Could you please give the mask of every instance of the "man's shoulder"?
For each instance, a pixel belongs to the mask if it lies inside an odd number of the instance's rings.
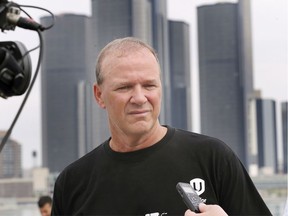
[[[181,146],[186,146],[191,148],[195,148],[199,151],[200,150],[215,151],[219,150],[219,152],[230,152],[232,151],[228,145],[225,142],[218,138],[207,135],[194,132],[180,129],[175,129],[175,134],[173,138],[173,142],[176,143]]]
[[[213,144],[217,143],[221,145],[226,145],[221,139],[207,135],[198,133],[196,132],[180,129],[175,129],[175,134],[178,139],[190,140],[194,142],[205,143],[213,143]]]
[[[71,169],[72,167],[85,166],[88,164],[91,164],[95,159],[99,158],[99,156],[103,153],[101,153],[103,149],[103,143],[95,148],[78,159],[69,165],[70,166],[66,167]]]
[[[84,175],[91,172],[91,169],[93,169],[97,163],[97,161],[101,160],[101,158],[103,154],[103,144],[101,144],[91,151],[86,154],[75,161],[71,163],[66,167],[64,169],[60,174],[58,178],[63,179],[68,178],[72,178],[77,175],[79,176],[83,174]]]

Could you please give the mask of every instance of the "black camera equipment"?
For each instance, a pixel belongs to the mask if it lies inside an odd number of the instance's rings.
[[[37,77],[43,54],[43,38],[41,32],[50,28],[54,25],[54,15],[48,10],[40,7],[28,5],[19,5],[13,2],[10,2],[6,0],[0,0],[0,28],[2,32],[10,30],[14,31],[16,27],[22,28],[35,31],[38,33],[40,44],[35,48],[29,51],[25,48],[24,44],[18,41],[13,42],[11,41],[0,42],[0,97],[7,99],[8,97],[21,95],[27,92],[19,109],[10,127],[1,142],[0,147],[0,154],[9,137],[16,122],[24,106]],[[52,25],[45,27],[33,20],[29,14],[23,9],[24,7],[38,9],[48,12],[52,17]],[[31,61],[29,53],[39,47],[39,55],[35,73],[30,84],[32,70]],[[27,17],[20,17],[21,12],[25,13]]]
[[[27,50],[24,45],[20,42],[16,41],[16,42],[9,41],[7,42],[0,42],[0,96],[5,98],[16,95],[21,95],[25,92],[29,85],[31,77],[31,60]]]

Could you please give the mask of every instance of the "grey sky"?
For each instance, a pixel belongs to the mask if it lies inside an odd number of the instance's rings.
[[[288,93],[287,84],[288,80],[287,55],[287,11],[287,0],[251,0],[252,10],[253,55],[254,69],[254,87],[261,90],[264,98],[274,99],[278,104],[283,101],[288,99]],[[40,77],[38,77],[35,85],[19,119],[14,128],[11,138],[21,143],[22,147],[23,168],[30,168],[35,163],[32,159],[32,151],[36,150],[38,152],[37,165],[41,165],[41,117],[40,110],[41,106],[40,89]],[[198,80],[198,72],[197,45],[196,41],[197,37],[195,23],[196,15],[195,7],[204,3],[214,3],[220,1],[214,0],[167,0],[168,4],[168,18],[175,20],[181,20],[190,24],[191,52],[191,60],[193,95],[193,130],[199,133]],[[55,14],[70,12],[89,15],[91,14],[90,7],[90,0],[28,0],[13,0],[19,4],[43,7],[51,11]],[[7,100],[0,98],[0,130],[7,130],[11,123],[24,97],[22,96],[8,98]],[[17,40],[22,41],[29,50],[37,45],[39,41],[36,33],[31,31],[16,28],[15,31],[0,32],[0,41]],[[33,9],[27,9],[34,19],[38,21],[40,16],[49,14]],[[35,69],[38,51],[31,53],[32,63]],[[236,2],[228,0],[224,2]]]

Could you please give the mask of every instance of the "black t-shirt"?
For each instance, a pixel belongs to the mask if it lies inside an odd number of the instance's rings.
[[[176,189],[176,183],[181,182],[186,182],[191,184],[206,204],[218,204],[225,210],[228,215],[272,215],[269,211],[256,189],[252,181],[239,160],[227,145],[217,139],[194,133],[168,127],[168,131],[162,140],[148,148],[132,152],[124,153],[115,152],[109,146],[109,139],[89,153],[67,167],[59,176],[55,184],[53,202],[52,215],[141,215],[145,216],[170,215],[183,215],[187,209]]]

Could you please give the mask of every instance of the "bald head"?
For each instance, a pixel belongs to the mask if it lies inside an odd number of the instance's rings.
[[[122,38],[114,40],[106,45],[101,51],[98,56],[97,62],[96,65],[96,80],[98,85],[102,84],[104,80],[103,73],[103,63],[106,58],[112,59],[110,58],[119,58],[124,57],[129,55],[133,55],[133,53],[146,49],[152,53],[159,65],[159,61],[157,55],[155,51],[151,46],[144,42],[139,39],[132,37],[125,37],[127,38]],[[159,68],[160,70],[160,65]]]

